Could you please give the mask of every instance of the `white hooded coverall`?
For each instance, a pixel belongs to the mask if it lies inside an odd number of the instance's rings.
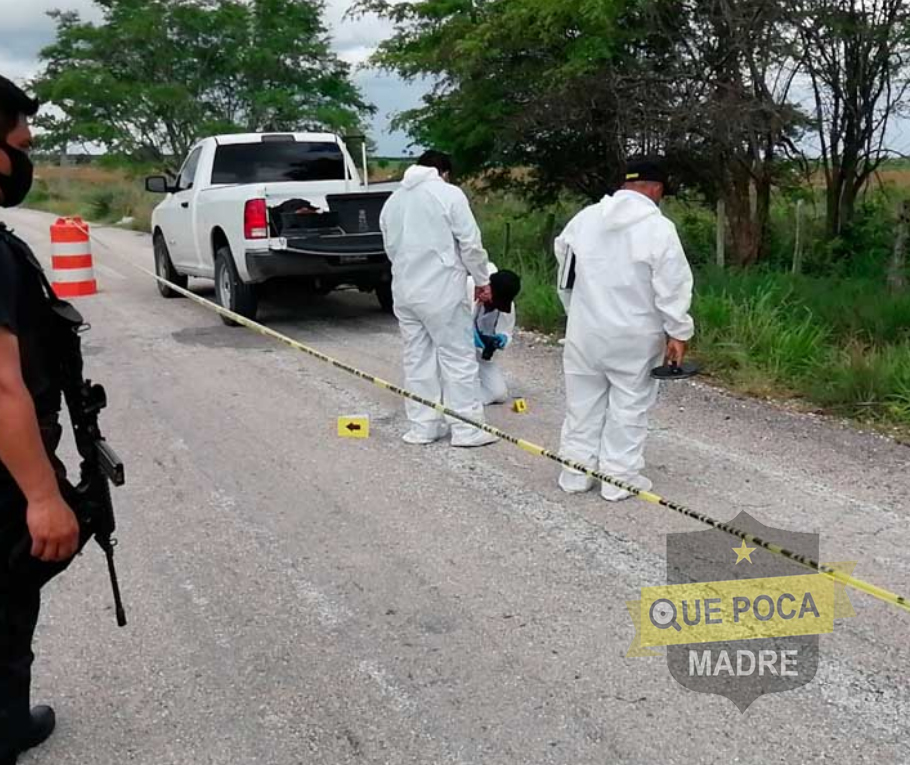
[[[631,190],[622,190],[577,214],[555,243],[560,269],[560,295],[569,314],[564,359],[567,408],[561,443],[561,455],[646,491],[651,485],[642,475],[649,412],[656,402],[659,384],[649,373],[664,362],[667,336],[688,342],[694,334],[694,323],[689,314],[694,280],[674,224],[662,215],[658,206],[647,197]],[[592,486],[586,475],[566,469],[559,480],[564,491],[584,492]],[[603,497],[620,500],[629,494],[604,483]],[[574,259],[574,288],[567,284]]]
[[[483,334],[491,335],[500,334],[505,336],[509,345],[512,341],[517,321],[516,313],[518,307],[513,303],[511,313],[506,314],[498,310],[486,311],[485,306],[474,300],[474,280],[469,276],[467,288],[469,299],[474,306],[473,313],[474,326]],[[482,404],[487,405],[505,403],[509,397],[509,387],[502,370],[495,360],[486,361],[482,358],[483,352],[477,348],[476,352],[479,368],[477,383],[477,395]],[[489,270],[491,275],[498,271],[496,265],[490,261]]]
[[[478,422],[483,422],[483,407],[476,396],[475,381],[478,374],[478,365],[474,350],[471,305],[464,289],[469,273],[479,287],[489,285],[488,256],[482,244],[481,234],[464,192],[443,180],[435,168],[412,166],[405,174],[401,188],[392,195],[382,210],[380,224],[387,253],[392,264],[394,307],[404,342],[404,368],[407,388],[425,398],[437,402],[444,401],[447,407]],[[412,425],[410,434],[428,441],[439,439],[445,434],[445,418],[434,410],[412,401],[406,401],[406,413]],[[452,421],[453,444],[470,440],[483,432],[457,421]]]

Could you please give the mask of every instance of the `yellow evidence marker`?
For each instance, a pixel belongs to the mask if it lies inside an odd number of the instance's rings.
[[[348,438],[365,439],[370,437],[370,418],[366,415],[358,415],[356,416],[343,416],[338,418],[338,426],[337,431],[339,437]]]
[[[513,401],[512,409],[514,413],[522,414],[527,412],[528,408],[527,402],[522,398],[518,398]]]

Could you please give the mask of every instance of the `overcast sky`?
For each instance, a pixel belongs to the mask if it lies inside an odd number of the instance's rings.
[[[46,15],[50,9],[78,10],[84,19],[97,19],[99,15],[92,0],[0,0],[2,15],[3,41],[0,47],[0,73],[20,82],[34,75],[38,69],[37,53],[54,38],[54,24]],[[357,69],[355,78],[367,100],[378,108],[372,132],[381,154],[397,156],[406,153],[408,138],[400,133],[391,133],[388,128],[390,117],[395,112],[416,106],[423,91],[418,87],[406,85],[396,78],[371,70]],[[341,57],[353,64],[361,64],[390,31],[388,24],[375,18],[352,21],[343,18],[352,0],[326,0],[327,15],[326,20],[334,41],[334,47]]]
[[[355,65],[355,79],[368,101],[378,108],[371,132],[378,145],[379,153],[388,156],[401,156],[407,151],[409,142],[404,134],[389,132],[389,120],[394,113],[417,105],[423,92],[421,86],[407,85],[393,76],[356,66],[363,63],[379,42],[391,33],[388,23],[375,18],[348,20],[344,17],[353,0],[325,0],[327,25],[333,37],[335,49],[342,58]],[[3,42],[0,46],[0,73],[19,81],[29,78],[38,71],[38,51],[54,39],[54,24],[45,14],[52,9],[78,10],[85,19],[97,19],[99,15],[92,0],[0,0],[0,16],[2,20]],[[910,124],[904,119],[896,119],[890,126],[888,140],[890,147],[910,154]]]

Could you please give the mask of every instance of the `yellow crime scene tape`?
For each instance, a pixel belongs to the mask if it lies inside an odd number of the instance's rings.
[[[644,491],[526,440],[512,435],[492,425],[477,422],[450,409],[332,357],[270,328],[233,312],[214,302],[172,283],[149,270],[134,263],[97,238],[92,237],[100,245],[136,270],[152,278],[198,304],[263,336],[271,338],[291,348],[390,392],[428,407],[443,415],[467,424],[497,437],[520,448],[531,455],[544,458],[630,493],[640,500],[669,510],[731,535],[861,592],[910,612],[910,601],[902,596],[768,541],[678,503],[673,502],[649,491]]]

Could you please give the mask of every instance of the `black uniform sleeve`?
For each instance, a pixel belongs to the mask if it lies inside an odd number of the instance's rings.
[[[19,289],[19,276],[18,267],[13,255],[4,244],[0,241],[0,327],[4,327],[14,334],[19,334],[18,308],[17,295]]]

